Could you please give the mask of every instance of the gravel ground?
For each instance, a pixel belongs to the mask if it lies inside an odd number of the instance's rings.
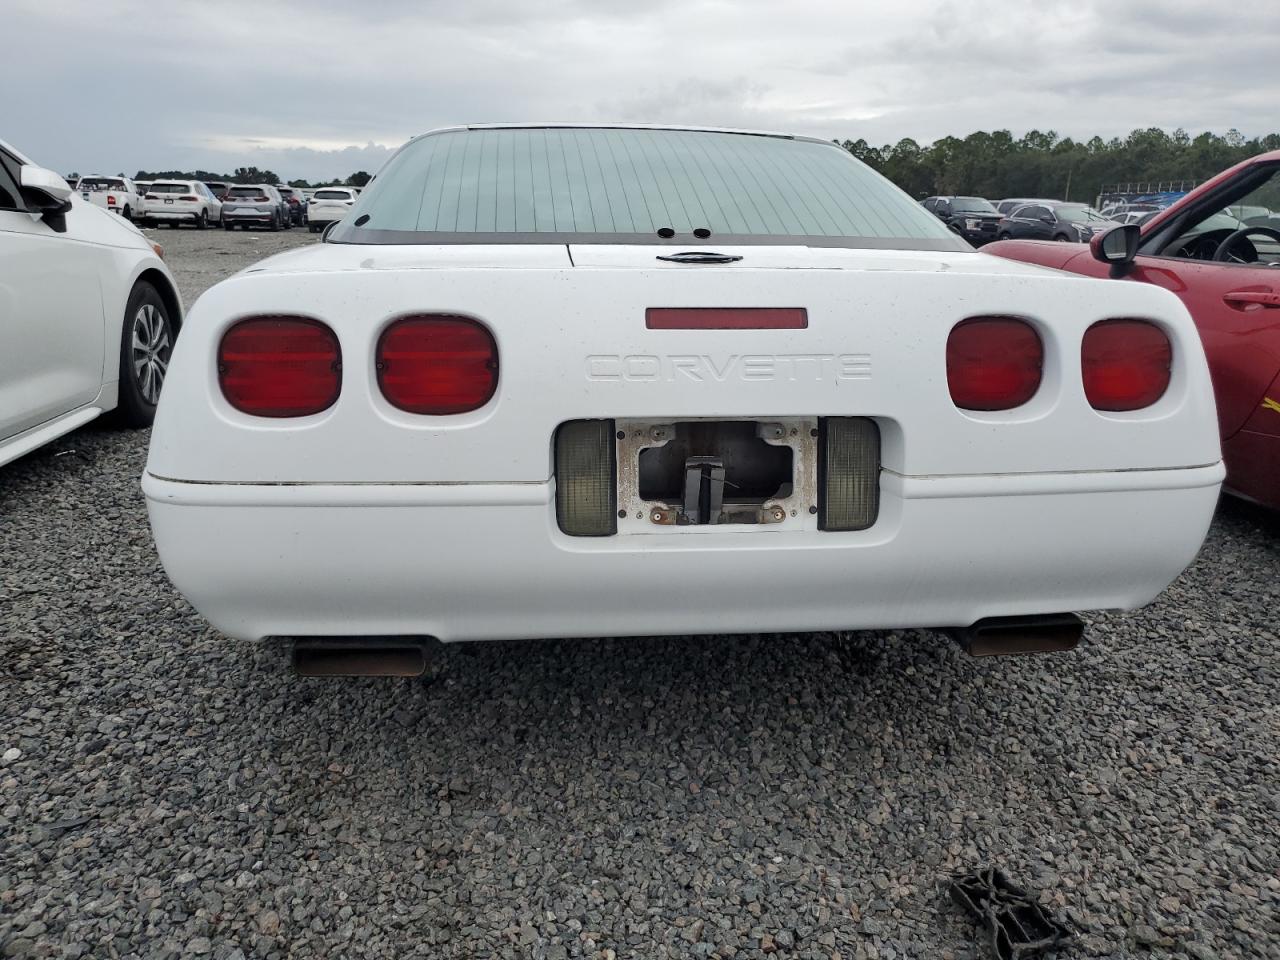
[[[1213,958],[1280,957],[1280,636],[1280,520],[1225,501],[1200,559],[1162,598],[1139,614],[1095,616],[1083,649],[1057,657],[974,662],[935,635],[911,632],[481,644],[445,650],[439,680],[302,681],[287,673],[283,650],[223,640],[170,588],[152,547],[138,484],[148,437],[95,425],[0,471],[0,956],[179,958],[498,957],[977,958],[975,930],[947,901],[939,880],[958,868],[996,861],[1083,931],[1066,956]],[[200,289],[257,256],[312,240],[310,236],[156,230],[190,303]]]

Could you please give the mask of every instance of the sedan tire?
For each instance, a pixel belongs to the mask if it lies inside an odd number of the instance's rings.
[[[202,230],[206,229],[208,225],[208,220],[207,211],[201,210],[196,219],[195,225],[197,229]]]
[[[146,427],[152,424],[171,355],[176,332],[163,299],[152,285],[144,281],[135,286],[126,306],[120,349],[118,420],[127,427]]]

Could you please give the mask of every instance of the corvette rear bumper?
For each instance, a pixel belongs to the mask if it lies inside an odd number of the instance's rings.
[[[553,482],[464,484],[255,484],[191,483],[144,475],[143,486],[161,559],[176,587],[219,629],[233,637],[364,635],[431,635],[446,641],[526,637],[617,636],[969,625],[983,617],[1108,608],[1132,609],[1150,601],[1194,559],[1211,519],[1224,471],[1218,464],[1174,470],[941,477],[882,476],[881,511],[875,527],[855,533],[694,528],[677,535],[621,535],[596,539],[567,537],[556,528]]]

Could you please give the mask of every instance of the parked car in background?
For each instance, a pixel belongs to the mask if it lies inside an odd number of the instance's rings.
[[[273,231],[289,228],[291,221],[290,214],[281,195],[274,186],[267,184],[244,185],[236,184],[230,187],[222,206],[222,218],[225,229],[230,230],[237,226],[247,230],[250,226],[263,226]]]
[[[151,187],[151,182],[138,181],[134,181],[135,188],[140,197],[145,198],[146,191]]]
[[[1103,215],[1117,222],[1133,222],[1122,218],[1132,214],[1158,213],[1163,207],[1157,204],[1132,202],[1134,203],[1121,203],[1113,204],[1100,210]]]
[[[0,464],[8,462],[113,409],[124,424],[144,427],[151,422],[183,316],[177,288],[158,251],[134,225],[80,199],[57,173],[38,167],[9,145],[0,142],[0,351]]]
[[[218,227],[221,223],[222,205],[201,181],[155,181],[144,198],[144,220],[145,224],[166,223],[175,228],[185,221],[200,229],[204,229],[211,224]]]
[[[1058,202],[1052,199],[1032,198],[1007,198],[995,202],[994,205],[999,213],[1003,216],[1007,216],[1019,207],[1032,203],[1041,204],[1050,204]]]
[[[1128,211],[1123,213],[1107,215],[1109,219],[1121,224],[1132,224],[1139,225],[1154,217],[1158,210],[1156,211]]]
[[[226,195],[232,184],[226,182],[212,181],[207,181],[203,183],[209,190],[213,196],[221,202],[225,199]]]
[[[306,211],[307,203],[298,190],[288,185],[278,185],[277,189],[286,205],[289,216],[290,225],[302,226],[306,221]]]
[[[76,188],[84,201],[122,216],[127,220],[132,220],[141,213],[141,197],[133,180],[123,177],[110,177],[94,175],[80,178]]]
[[[1131,263],[1122,264],[1123,286],[1153,285],[1174,292],[1188,307],[1203,341],[1213,381],[1223,454],[1227,468],[1227,491],[1280,510],[1280,226],[1257,222],[1280,210],[1280,155],[1279,151],[1257,156],[1216,176],[1140,225]],[[1091,251],[1039,243],[1009,242],[986,248],[992,254],[1094,276],[1106,276],[1117,271],[1096,257],[1099,238]]]
[[[1275,210],[1255,204],[1235,204],[1225,208],[1224,212],[1240,221],[1241,225],[1270,227],[1274,229],[1280,229],[1280,202]]]
[[[922,206],[945,223],[955,232],[975,246],[980,246],[995,239],[1000,215],[989,201],[979,197],[945,196],[928,198],[920,202]]]
[[[1138,607],[1158,595],[1198,552],[1216,505],[1222,473],[1205,358],[1186,308],[1163,289],[1074,278],[980,254],[880,175],[828,140],[718,130],[630,126],[497,125],[436,130],[402,146],[327,239],[271,257],[206,291],[195,306],[158,415],[143,483],[160,558],[177,588],[222,632],[245,640],[288,636],[304,673],[418,673],[429,640],[953,626],[972,652],[1068,649],[1082,627],[1069,610]]]
[[[352,188],[342,187],[326,187],[316,189],[307,209],[307,223],[311,232],[319,232],[330,223],[344,218],[355,203],[356,193]]]
[[[1103,232],[1118,224],[1084,204],[1060,202],[1036,203],[1023,205],[998,223],[998,239],[1033,239],[1066,242],[1088,242],[1095,234]]]

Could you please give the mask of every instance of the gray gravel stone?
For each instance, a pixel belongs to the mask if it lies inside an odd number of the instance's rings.
[[[1200,559],[1145,611],[1091,615],[1088,641],[1072,655],[976,662],[927,632],[504,643],[446,649],[438,681],[302,681],[287,674],[281,649],[226,641],[199,618],[168,584],[153,549],[138,485],[148,437],[94,424],[0,471],[0,955],[51,956],[322,958],[336,957],[797,958],[977,957],[976,929],[949,904],[939,881],[954,870],[993,861],[1082,928],[1079,956],[1148,956],[1190,957],[1280,957],[1280,898],[1275,839],[1280,830],[1275,705],[1280,699],[1280,522],[1231,501],[1222,504]],[[188,299],[219,276],[310,236],[156,230]]]

